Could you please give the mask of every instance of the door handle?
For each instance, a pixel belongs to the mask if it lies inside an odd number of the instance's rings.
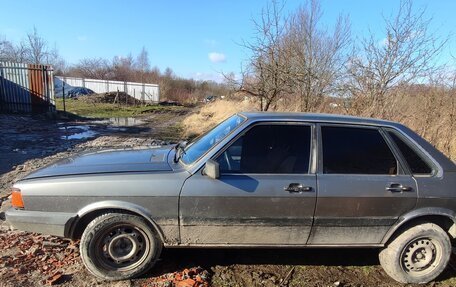
[[[312,187],[308,186],[303,186],[302,184],[298,183],[291,183],[286,187],[283,189],[291,193],[295,193],[308,192],[312,191]]]
[[[413,191],[413,188],[409,186],[407,186],[397,183],[393,183],[386,187],[387,192],[388,191],[393,192],[409,192]]]

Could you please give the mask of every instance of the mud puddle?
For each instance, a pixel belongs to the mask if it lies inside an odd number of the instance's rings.
[[[131,117],[115,117],[106,119],[90,121],[84,124],[64,123],[59,123],[59,130],[64,133],[60,138],[64,140],[81,140],[90,139],[96,137],[96,136],[105,134],[107,132],[122,132],[126,131],[128,127],[138,127],[146,123],[142,120]]]

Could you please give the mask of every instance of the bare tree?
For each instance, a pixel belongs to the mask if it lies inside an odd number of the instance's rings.
[[[165,96],[163,97],[170,99],[171,97],[172,99],[171,94],[173,83],[173,81],[175,77],[173,70],[169,67],[167,67],[164,72],[159,81],[160,89],[160,93]]]
[[[113,78],[113,74],[111,70],[110,64],[108,60],[101,58],[87,58],[79,61],[79,63],[69,71],[71,75],[84,78],[89,78],[107,80]]]
[[[135,68],[139,71],[140,77],[140,81],[143,82],[144,82],[145,78],[145,76],[150,70],[150,64],[147,50],[146,50],[144,46],[141,51],[136,58],[135,64]]]
[[[357,107],[358,111],[367,107],[374,111],[384,106],[384,99],[388,92],[400,83],[409,83],[425,77],[435,69],[435,59],[447,41],[438,39],[429,29],[430,18],[425,18],[425,9],[414,11],[411,0],[402,0],[398,12],[392,19],[385,18],[385,39],[379,42],[372,33],[369,38],[363,40],[361,48],[355,51],[350,61],[348,70],[350,79],[346,87],[354,99],[365,99],[363,107]]]
[[[27,34],[27,39],[26,44],[28,47],[29,58],[32,63],[39,64],[45,61],[48,56],[48,52],[47,43],[43,38],[38,35],[37,30],[34,26],[33,32]]]
[[[299,95],[300,105],[300,110],[308,112],[317,107],[322,101],[324,96],[332,95],[338,88],[339,79],[343,77],[345,63],[347,59],[345,51],[350,41],[350,27],[348,19],[340,15],[332,33],[324,29],[320,28],[320,21],[322,16],[322,12],[318,0],[310,0],[293,14],[289,23],[286,39],[289,50],[291,61],[293,87],[293,91]]]
[[[0,38],[0,61],[10,61],[10,53],[12,49],[12,43],[3,38],[4,37]]]
[[[16,62],[20,63],[27,62],[27,57],[28,51],[26,46],[22,43],[18,44],[20,45],[15,45],[11,42],[5,39],[1,39],[3,40],[0,40],[0,60],[5,61]]]
[[[36,27],[34,27],[33,32],[27,34],[27,38],[20,44],[25,48],[27,56],[26,61],[30,63],[37,64],[53,64],[60,59],[56,48],[51,48],[46,40],[38,34]]]
[[[262,10],[261,16],[259,21],[254,21],[256,36],[252,42],[244,42],[243,46],[249,50],[252,54],[249,65],[243,74],[242,79],[238,86],[238,90],[246,93],[260,100],[260,110],[267,111],[272,107],[282,95],[286,93],[289,87],[290,74],[287,55],[284,51],[283,39],[285,31],[286,21],[281,14],[283,6],[276,1],[272,1],[272,3]]]
[[[5,40],[0,40],[0,59],[7,61],[22,63],[41,64],[50,64],[56,66],[60,69],[63,67],[63,60],[60,56],[56,48],[51,48],[46,40],[39,35],[35,27],[32,32],[27,34],[27,37],[17,45],[9,41]]]
[[[292,99],[297,97],[298,109],[302,111],[313,111],[323,100],[324,96],[329,96],[337,91],[340,80],[343,76],[345,64],[348,58],[346,53],[347,47],[350,42],[350,26],[347,18],[339,17],[332,33],[320,27],[320,21],[322,14],[318,0],[311,0],[288,17],[282,16],[282,6],[273,0],[262,12],[260,21],[254,21],[256,36],[254,41],[242,44],[251,52],[252,56],[246,70],[243,75],[239,90],[247,93],[254,97],[259,98],[261,110],[268,110],[271,106],[275,107],[277,101],[284,99]],[[233,82],[228,74],[225,78],[230,82]]]
[[[112,68],[113,76],[116,80],[123,81],[134,81],[136,71],[135,70],[134,59],[131,53],[124,57],[122,56],[116,56],[112,61]]]

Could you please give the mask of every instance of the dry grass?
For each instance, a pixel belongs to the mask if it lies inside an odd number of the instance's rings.
[[[184,136],[188,138],[193,136],[199,135],[213,127],[225,119],[234,114],[238,112],[249,111],[255,111],[257,110],[256,106],[252,103],[248,101],[235,101],[220,100],[207,104],[202,107],[196,112],[192,114],[185,118],[183,122]]]
[[[335,108],[330,106],[334,99],[323,102],[320,106],[316,107],[313,112],[319,112],[341,114],[379,118],[400,122],[406,125],[423,137],[445,154],[452,160],[456,160],[456,124],[451,116],[455,108],[448,104],[450,102],[449,95],[443,94],[438,95],[430,91],[423,91],[420,93],[416,92],[409,94],[402,94],[393,98],[392,102],[388,102],[386,105],[389,109],[376,113],[370,113],[367,108],[361,114],[345,109],[340,105]],[[184,137],[189,138],[199,135],[213,127],[231,115],[237,112],[248,111],[257,111],[259,104],[249,101],[235,101],[219,100],[204,106],[194,113],[185,118],[183,122]],[[275,109],[277,111],[297,111],[296,102],[290,101],[279,102]]]

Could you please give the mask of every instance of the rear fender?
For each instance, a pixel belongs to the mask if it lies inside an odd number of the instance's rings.
[[[397,222],[393,225],[387,233],[382,240],[382,244],[386,244],[394,234],[394,233],[407,224],[425,217],[430,216],[434,216],[445,217],[451,220],[453,223],[451,227],[447,232],[454,238],[456,238],[456,212],[449,209],[438,207],[425,207],[427,208],[422,208],[414,210],[401,216]]]

